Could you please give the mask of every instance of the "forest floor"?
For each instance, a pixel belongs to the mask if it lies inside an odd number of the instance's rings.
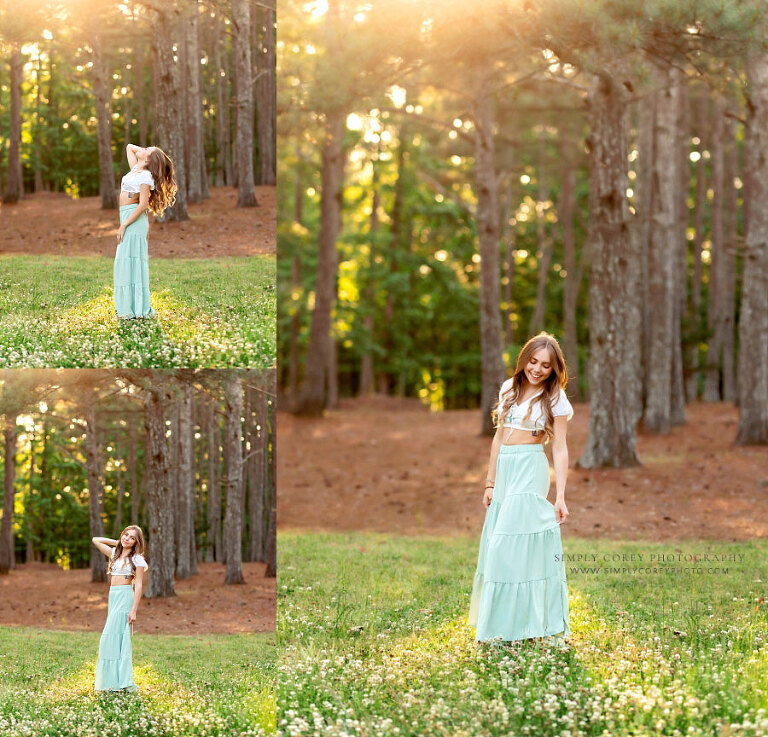
[[[204,258],[274,254],[276,250],[276,188],[272,186],[256,187],[256,196],[259,206],[255,208],[236,208],[237,191],[230,187],[217,187],[210,190],[211,197],[200,204],[188,204],[189,221],[169,223],[151,223],[148,242],[150,258]],[[119,222],[117,210],[102,210],[100,197],[73,199],[63,193],[39,193],[25,196],[16,206],[0,206],[0,253],[20,254],[115,257],[116,237]]]
[[[278,461],[279,529],[362,530],[405,534],[478,535],[486,512],[481,500],[491,441],[479,435],[479,414],[475,409],[432,413],[417,401],[375,397],[343,401],[322,419],[297,418],[285,412],[279,414],[280,451]],[[633,468],[590,470],[574,468],[586,444],[590,405],[577,403],[573,420],[568,423],[569,471],[565,498],[570,515],[562,527],[564,537],[664,541],[694,538],[721,541],[737,541],[768,536],[768,455],[764,447],[735,447],[738,411],[731,403],[692,403],[687,406],[687,425],[674,428],[669,435],[638,434],[637,451],[642,465]],[[554,501],[554,473],[551,469],[550,501]],[[552,467],[551,450],[546,449]]]
[[[175,580],[176,597],[159,599],[142,599],[134,629],[134,633],[186,635],[210,633],[234,634],[274,631],[276,608],[275,578],[265,578],[265,563],[243,563],[244,585],[224,585],[225,567],[220,563],[199,564],[199,574],[188,580]],[[20,565],[7,576],[0,577],[0,625],[29,626],[44,629],[88,631],[100,632],[103,628],[107,613],[108,585],[90,582],[90,569],[64,571],[55,564],[32,563]]]

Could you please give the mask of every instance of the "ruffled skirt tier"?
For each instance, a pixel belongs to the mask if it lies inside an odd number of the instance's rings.
[[[502,445],[498,457],[493,498],[486,512],[471,599],[468,624],[476,627],[476,641],[496,640],[509,641],[553,635],[569,636],[568,596],[560,528],[556,520],[554,506],[546,499],[550,484],[549,463],[541,445]]]
[[[151,317],[155,314],[150,302],[148,255],[148,219],[145,212],[140,217],[128,226],[121,241],[118,245],[114,263],[114,302],[116,313],[119,318]],[[124,221],[138,205],[133,204],[120,207],[120,224]]]
[[[129,585],[110,586],[107,620],[100,640],[95,679],[95,691],[135,690],[136,686],[133,679],[132,652],[131,636],[128,616],[133,605],[133,588]]]

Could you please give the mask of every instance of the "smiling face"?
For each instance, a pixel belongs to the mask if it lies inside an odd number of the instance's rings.
[[[131,551],[134,547],[136,543],[136,533],[132,528],[128,528],[122,533],[121,538],[121,543],[123,548],[126,552]]]
[[[549,376],[553,369],[549,350],[544,346],[533,353],[530,359],[524,369],[526,377],[531,385],[536,387],[541,385]]]

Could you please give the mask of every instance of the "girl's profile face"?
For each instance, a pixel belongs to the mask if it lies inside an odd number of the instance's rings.
[[[553,370],[549,351],[546,347],[542,347],[533,354],[524,369],[526,377],[533,386],[541,385],[547,378]]]
[[[121,537],[121,541],[123,548],[127,550],[133,548],[136,542],[136,536],[133,530],[127,529],[129,530],[124,531]]]
[[[138,161],[143,161],[147,160],[150,154],[154,151],[156,147],[149,147],[145,148],[142,148],[136,151],[136,156]]]

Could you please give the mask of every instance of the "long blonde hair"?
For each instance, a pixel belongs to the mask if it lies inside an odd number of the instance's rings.
[[[150,192],[150,197],[148,206],[150,211],[157,216],[162,215],[165,209],[175,204],[175,196],[178,188],[175,178],[175,171],[173,163],[169,156],[158,147],[154,147],[147,159],[146,168],[152,175],[154,182],[154,188]]]
[[[143,533],[141,529],[138,525],[128,525],[120,534],[113,556],[110,558],[106,575],[111,576],[113,563],[120,559],[124,550],[122,544],[122,536],[126,531],[130,530],[134,531],[136,539],[133,549],[128,557],[128,561],[131,568],[131,581],[135,579],[136,566],[133,559],[135,555],[139,554],[143,556],[145,551],[145,543]]]
[[[494,426],[498,427],[508,415],[512,406],[522,395],[529,383],[524,371],[533,354],[542,348],[548,349],[552,371],[542,384],[540,394],[530,401],[524,420],[530,416],[534,401],[538,401],[545,421],[544,430],[546,436],[543,443],[548,443],[554,436],[554,417],[552,413],[552,404],[559,391],[565,392],[568,376],[565,359],[556,337],[543,331],[528,340],[520,351],[517,358],[511,386],[505,391],[492,413]]]

